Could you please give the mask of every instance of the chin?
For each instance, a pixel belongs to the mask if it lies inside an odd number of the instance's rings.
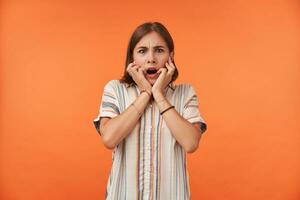
[[[149,83],[153,86],[156,81],[156,79],[154,80],[148,80]]]

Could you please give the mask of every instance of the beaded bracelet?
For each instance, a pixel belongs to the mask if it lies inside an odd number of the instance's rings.
[[[140,95],[142,92],[146,92],[151,98],[152,94],[150,92],[145,89],[144,89],[140,91]]]
[[[164,115],[162,114],[169,110],[176,107],[172,106],[171,106],[169,107],[160,113],[160,115]]]

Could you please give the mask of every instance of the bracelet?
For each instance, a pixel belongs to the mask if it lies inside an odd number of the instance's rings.
[[[140,117],[142,115],[134,104],[135,103],[130,104],[132,105],[139,115]]]
[[[140,91],[140,95],[142,92],[146,92],[151,98],[152,94],[150,92],[145,89],[144,89]]]
[[[160,115],[164,115],[162,114],[169,110],[176,107],[172,106],[171,106],[169,107],[160,113]]]

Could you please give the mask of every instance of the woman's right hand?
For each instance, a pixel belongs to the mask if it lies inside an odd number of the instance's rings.
[[[144,73],[145,73],[143,69],[142,69],[140,65],[139,65],[134,62],[131,62],[127,67],[127,69],[126,69],[129,74],[137,85],[140,91],[145,89],[146,90],[151,94],[152,94],[152,87],[150,83],[149,83],[145,77]]]

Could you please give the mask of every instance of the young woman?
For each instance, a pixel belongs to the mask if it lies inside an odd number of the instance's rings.
[[[95,127],[100,134],[103,142],[106,147],[113,150],[112,157],[112,167],[106,190],[106,199],[116,200],[121,199],[141,199],[182,200],[191,198],[186,158],[186,153],[193,153],[198,147],[201,136],[206,130],[206,123],[200,115],[198,107],[198,101],[194,88],[189,84],[173,84],[178,75],[174,60],[174,46],[172,38],[168,31],[160,22],[149,22],[138,26],[131,36],[128,47],[124,76],[119,80],[111,80],[105,85],[99,114],[94,121]]]

